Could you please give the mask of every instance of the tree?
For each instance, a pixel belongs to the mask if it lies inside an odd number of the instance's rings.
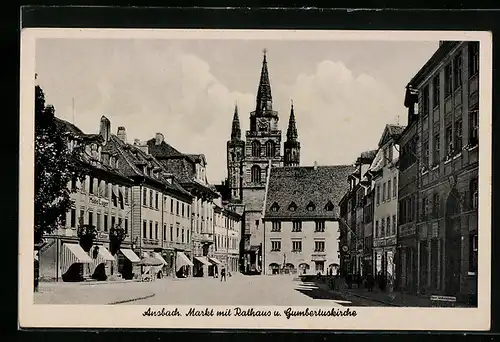
[[[73,190],[68,189],[69,182],[75,177],[82,178],[82,168],[78,167],[78,150],[69,151],[65,132],[56,122],[54,107],[50,105],[46,106],[44,91],[37,85],[35,91],[35,193],[34,200],[35,220],[34,224],[35,244],[39,244],[45,234],[53,232],[64,220],[66,212],[71,208],[72,202],[70,195]]]
[[[110,242],[110,251],[113,256],[118,252],[120,248],[122,243],[126,237],[125,230],[121,225],[122,224],[122,220],[120,217],[118,224],[117,224],[113,227],[110,230],[109,236]]]

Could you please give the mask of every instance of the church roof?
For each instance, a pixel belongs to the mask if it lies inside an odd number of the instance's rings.
[[[298,167],[289,167],[271,168],[269,183],[267,193],[265,213],[265,219],[313,219],[317,218],[330,219],[337,219],[340,213],[339,208],[339,203],[343,196],[348,190],[347,176],[356,169],[351,165],[334,165],[336,166]],[[308,207],[314,207],[314,210],[308,210]],[[292,206],[295,206],[295,210],[290,210]]]
[[[231,140],[241,140],[241,131],[238,113],[238,108],[236,104],[234,111],[234,114],[232,123]]]
[[[272,102],[271,85],[270,85],[268,69],[267,64],[266,51],[264,48],[264,53],[261,72],[260,78],[257,95],[256,112],[260,114],[267,110],[272,110]]]
[[[296,140],[298,138],[298,134],[296,126],[296,122],[295,119],[293,102],[292,101],[291,108],[289,122],[287,132],[287,140],[292,141],[292,140]]]

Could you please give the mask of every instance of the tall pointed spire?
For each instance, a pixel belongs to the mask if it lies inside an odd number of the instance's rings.
[[[287,132],[287,140],[292,141],[292,140],[296,140],[298,137],[298,133],[297,131],[295,118],[294,111],[293,100],[291,100],[291,109],[288,127]]]
[[[272,101],[271,88],[270,84],[268,71],[266,53],[267,55],[267,49],[263,49],[263,60],[262,67],[257,95],[256,112],[259,114],[263,113],[266,110],[272,110]]]
[[[241,131],[238,113],[238,108],[236,103],[235,105],[234,114],[232,124],[231,140],[240,140],[241,138]]]

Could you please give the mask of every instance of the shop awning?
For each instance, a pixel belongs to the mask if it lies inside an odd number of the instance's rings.
[[[182,266],[187,266],[185,265],[191,266],[195,266],[183,252],[178,251],[176,254],[177,254],[176,261],[176,267],[178,271]]]
[[[211,264],[207,258],[203,256],[195,256],[194,258],[200,262],[201,263],[208,266],[211,266]]]
[[[79,244],[64,243],[64,249],[63,258],[65,262],[64,263],[68,265],[70,265],[76,263],[93,263],[92,259],[90,257],[82,248]]]
[[[220,265],[223,263],[217,259],[213,257],[209,257],[210,261],[211,261],[216,264],[219,265]]]
[[[98,248],[98,254],[100,258],[101,258],[105,261],[115,261],[115,259],[113,256],[106,247],[102,246],[94,246]]]
[[[154,257],[159,260],[162,261],[163,265],[167,265],[167,263],[164,259],[159,253],[155,252],[154,253]]]
[[[140,260],[140,259],[131,249],[127,249],[121,248],[120,250],[122,253],[129,261],[134,262],[139,262]]]

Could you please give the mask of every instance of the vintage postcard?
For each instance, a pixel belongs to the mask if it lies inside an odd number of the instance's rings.
[[[491,206],[492,38],[489,32],[340,31],[24,29],[21,42],[19,325],[24,328],[36,327],[121,328],[209,328],[373,330],[488,330],[490,326]]]

